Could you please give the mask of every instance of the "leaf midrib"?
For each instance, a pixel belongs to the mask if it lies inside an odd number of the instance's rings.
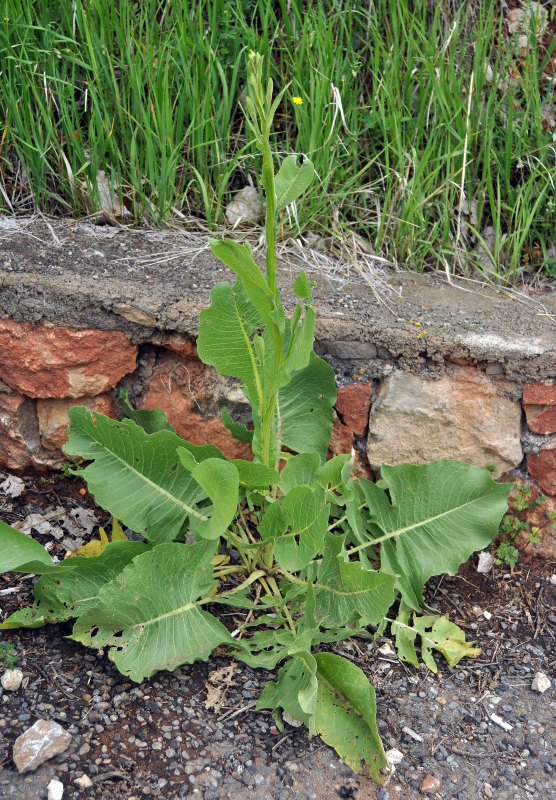
[[[157,484],[142,473],[135,469],[127,462],[111,449],[104,444],[95,437],[91,437],[98,445],[122,464],[128,470],[140,478],[144,482],[167,498],[176,506],[180,507],[188,513],[196,517],[202,521],[208,520],[209,518],[188,505],[184,501],[180,500],[158,484]]]

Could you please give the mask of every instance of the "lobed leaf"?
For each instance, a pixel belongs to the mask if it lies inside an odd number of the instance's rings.
[[[431,651],[436,650],[442,654],[450,666],[455,666],[464,657],[476,657],[481,651],[465,640],[465,632],[458,626],[449,620],[447,616],[413,614],[413,621],[410,625],[410,609],[402,604],[396,620],[392,623],[391,627],[394,634],[399,658],[404,661],[418,667],[419,663],[415,649],[414,642],[418,636],[421,642],[421,655],[424,662],[431,671],[437,673],[437,667]]]
[[[259,526],[259,531],[264,540],[273,541],[275,558],[281,566],[290,571],[296,571],[307,566],[312,559],[323,551],[324,540],[327,532],[329,515],[329,506],[324,499],[324,491],[320,489],[314,490],[306,486],[296,486],[284,497],[276,500],[268,508]]]
[[[37,628],[49,623],[64,621],[78,616],[97,604],[100,588],[114,579],[134,557],[144,552],[149,547],[145,543],[127,540],[107,544],[102,553],[96,556],[74,556],[52,567],[36,583],[34,587],[35,602],[32,607],[21,609],[15,612],[0,625],[0,629],[9,629],[21,627]]]
[[[120,388],[119,396],[122,409],[124,416],[132,420],[144,429],[146,433],[154,433],[160,430],[168,430],[175,433],[174,427],[168,421],[166,415],[163,410],[159,408],[150,409],[135,409],[129,401],[127,392],[124,388]]]
[[[193,545],[175,543],[159,544],[151,550],[138,556],[112,581],[101,587],[97,603],[79,617],[74,626],[72,639],[95,648],[109,647],[108,655],[120,671],[135,681],[140,681],[163,669],[173,670],[180,665],[207,658],[215,647],[224,643],[232,644],[233,640],[225,626],[209,613],[200,609],[198,599],[209,596],[215,585],[211,560],[215,552],[216,542],[200,542]]]
[[[369,510],[370,522],[365,532],[358,531],[357,536],[372,541],[379,534],[389,537],[381,545],[381,565],[383,570],[398,575],[396,586],[407,604],[418,611],[423,600],[422,591],[425,583],[432,576],[447,572],[455,573],[474,551],[484,549],[496,535],[499,522],[507,508],[507,496],[513,484],[497,484],[487,471],[464,463],[451,460],[443,460],[421,465],[382,466],[381,471],[384,489],[365,479],[360,479],[359,484]]]
[[[228,429],[236,440],[248,443],[252,443],[253,437],[253,430],[247,428],[244,424],[235,422],[232,418],[227,408],[222,408],[222,420],[224,424]]]
[[[314,588],[317,618],[329,618],[339,625],[361,618],[367,624],[378,625],[394,601],[396,576],[366,569],[361,563],[347,561],[347,555],[343,549],[344,537],[329,535],[326,541],[325,554],[318,568],[317,579]]]

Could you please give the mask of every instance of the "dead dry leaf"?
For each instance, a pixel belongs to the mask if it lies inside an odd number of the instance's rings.
[[[205,701],[205,709],[212,709],[219,714],[225,703],[226,695],[231,685],[234,683],[233,676],[236,666],[233,662],[215,670],[210,673],[207,679],[205,686],[207,690],[207,697]]]

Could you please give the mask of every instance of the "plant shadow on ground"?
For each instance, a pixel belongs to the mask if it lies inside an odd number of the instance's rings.
[[[228,663],[216,654],[206,663],[196,663],[171,673],[163,672],[137,686],[121,675],[107,658],[62,638],[71,633],[71,625],[58,625],[45,630],[2,631],[2,642],[13,644],[25,677],[24,694],[4,692],[0,706],[3,747],[0,751],[0,792],[14,786],[14,797],[22,800],[31,785],[15,772],[10,751],[15,738],[39,717],[54,719],[74,734],[70,749],[31,775],[38,787],[55,776],[65,782],[68,800],[82,796],[72,782],[83,772],[93,780],[96,800],[145,795],[169,799],[194,792],[203,800],[277,798],[356,798],[360,800],[377,796],[416,798],[421,780],[430,773],[440,779],[439,797],[478,800],[490,796],[527,799],[527,793],[546,793],[554,772],[550,700],[529,689],[535,670],[548,671],[555,638],[554,587],[547,580],[552,565],[522,561],[512,573],[505,567],[486,575],[478,574],[474,556],[456,576],[431,579],[426,592],[426,602],[451,616],[481,648],[481,654],[451,669],[439,658],[439,673],[405,666],[392,654],[383,653],[357,638],[332,646],[333,651],[348,657],[361,667],[376,687],[379,729],[386,747],[396,747],[405,756],[385,791],[353,773],[318,739],[309,740],[306,730],[287,724],[282,734],[275,728],[271,716],[252,710],[265,678],[272,677],[237,663],[229,681],[217,674],[216,687],[221,709],[205,708],[210,675]],[[54,506],[91,509],[106,524],[106,514],[96,506],[80,480],[55,476],[52,484],[33,474],[25,474],[26,493],[17,499],[3,499],[2,516],[13,524],[32,513],[44,513]],[[13,594],[2,593],[2,610],[8,614],[32,601],[32,582],[26,575],[0,575],[0,589],[18,589]],[[514,728],[508,733],[490,720],[492,712]],[[55,540],[51,553],[63,557],[65,548]]]

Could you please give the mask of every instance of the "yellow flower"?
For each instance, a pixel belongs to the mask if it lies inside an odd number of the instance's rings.
[[[299,105],[303,104],[303,100],[302,98],[298,96],[294,96],[293,99],[294,104]]]

